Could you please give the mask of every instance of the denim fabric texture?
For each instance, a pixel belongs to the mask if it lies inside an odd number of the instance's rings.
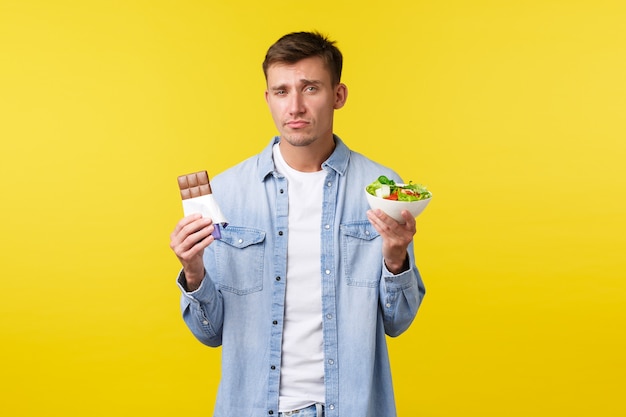
[[[303,409],[286,412],[282,413],[284,412],[279,413],[279,417],[323,417],[324,415],[323,406],[320,404],[313,404]]]
[[[206,373],[211,380],[221,368],[221,376],[214,413],[215,417],[277,417],[278,409],[282,330],[286,282],[288,225],[288,182],[275,170],[271,147],[280,139],[276,136],[262,152],[212,178],[211,185],[215,198],[230,224],[222,230],[222,239],[211,244],[204,253],[206,275],[201,287],[192,292],[185,292],[182,271],[178,278],[183,319],[195,337],[208,346],[222,346],[222,365],[195,361],[188,371]],[[403,181],[395,172],[347,148],[340,138],[335,135],[336,149],[322,166],[326,173],[322,214],[320,274],[322,297],[325,370],[325,417],[394,417],[396,411],[386,339],[386,335],[396,337],[412,324],[426,290],[415,263],[412,243],[408,250],[410,269],[395,276],[387,270],[382,259],[382,239],[366,217],[367,206],[364,187],[382,174]]]

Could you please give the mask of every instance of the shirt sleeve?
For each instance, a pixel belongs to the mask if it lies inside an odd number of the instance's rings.
[[[386,267],[383,259],[383,275],[380,284],[380,301],[383,314],[385,333],[392,337],[398,336],[408,329],[415,317],[425,294],[425,288],[419,271],[415,263],[413,255],[409,255],[409,259],[410,265],[409,269],[396,275],[392,274]],[[409,254],[413,251],[409,246]]]
[[[183,319],[185,323],[194,336],[201,342],[206,345],[214,347],[220,346],[222,341],[223,311],[223,299],[221,294],[206,272],[203,280],[199,288],[194,291],[187,291],[185,275],[182,269],[177,277],[177,284],[182,293],[180,302]]]

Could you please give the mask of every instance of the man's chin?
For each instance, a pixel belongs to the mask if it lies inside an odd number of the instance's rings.
[[[316,138],[310,135],[304,134],[295,134],[289,133],[291,134],[282,134],[281,139],[285,140],[288,144],[295,147],[299,147],[308,146],[312,144],[316,141]]]

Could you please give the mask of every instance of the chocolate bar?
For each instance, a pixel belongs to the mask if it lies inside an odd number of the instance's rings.
[[[199,172],[178,176],[178,184],[180,189],[181,197],[183,200],[204,195],[212,194],[212,192],[207,171],[199,171]]]
[[[215,239],[221,239],[221,233],[220,228],[225,228],[228,223],[213,196],[207,171],[200,171],[194,173],[178,176],[178,184],[183,205],[184,215],[187,216],[194,213],[200,213],[205,217],[212,218],[214,225],[214,230],[213,235]]]

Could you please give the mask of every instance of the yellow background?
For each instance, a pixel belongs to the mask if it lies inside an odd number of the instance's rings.
[[[626,7],[622,0],[430,1],[341,2],[215,1],[70,1],[0,0],[0,178],[2,202],[0,306],[1,354],[0,416],[63,416],[210,415],[219,373],[219,350],[206,348],[193,339],[180,318],[175,277],[179,266],[168,246],[170,233],[182,213],[176,182],[176,175],[207,168],[211,176],[261,149],[276,132],[263,99],[264,81],[260,65],[267,47],[285,32],[318,29],[336,39],[345,56],[344,80],[350,92],[346,107],[337,113],[336,132],[353,148],[397,169],[405,179],[427,184],[436,197],[418,220],[417,256],[427,287],[427,296],[414,325],[406,334],[390,342],[400,416],[616,416],[625,414],[626,286],[626,163]]]

